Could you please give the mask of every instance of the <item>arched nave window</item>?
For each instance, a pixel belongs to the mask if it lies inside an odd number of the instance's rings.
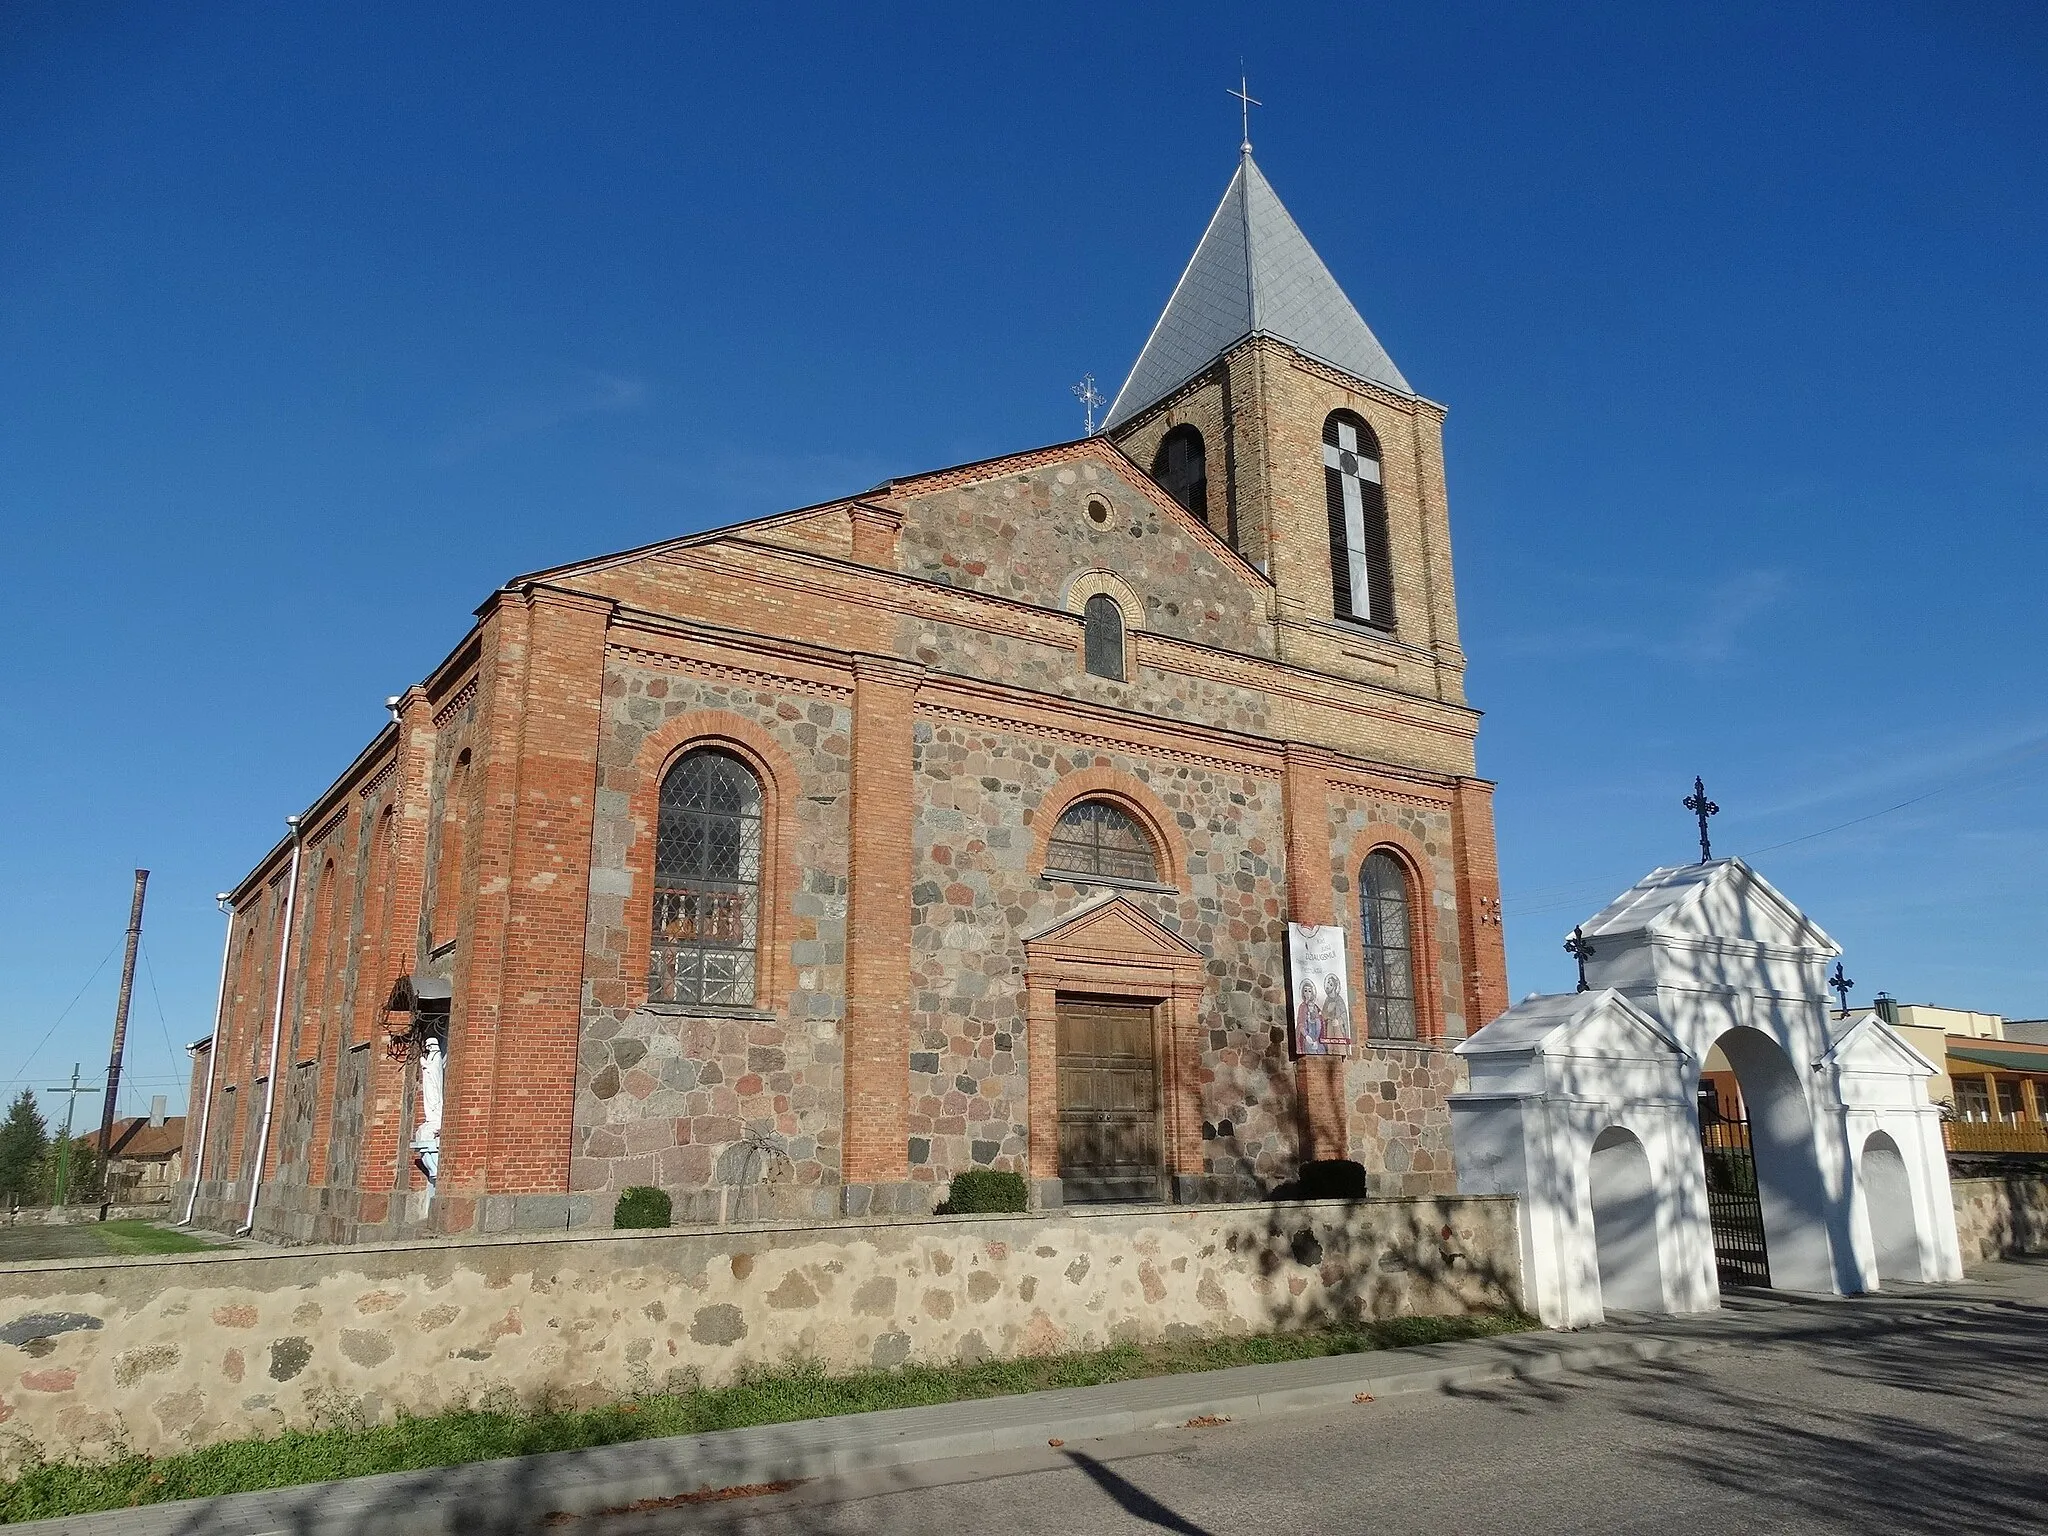
[[[1361,927],[1368,1035],[1380,1039],[1414,1040],[1419,1032],[1408,874],[1400,860],[1384,850],[1376,850],[1365,859],[1360,877]]]
[[[1135,817],[1114,803],[1101,799],[1085,799],[1068,808],[1058,820],[1047,846],[1047,873],[1056,875],[1063,872],[1113,880],[1158,881],[1159,860],[1152,839]]]
[[[649,990],[650,1001],[748,1007],[755,1003],[762,868],[763,793],[760,781],[745,763],[729,752],[706,746],[686,752],[669,770],[661,783],[655,860]]]

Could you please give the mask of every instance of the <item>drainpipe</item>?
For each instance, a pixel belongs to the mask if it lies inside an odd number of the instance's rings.
[[[228,974],[235,915],[229,892],[216,893],[217,907],[227,919],[222,955],[216,1013],[216,1026],[209,1045],[209,1070],[197,1140],[197,1154],[194,1160],[187,1209],[176,1225],[189,1225],[193,1219],[200,1179],[203,1173],[211,1104],[216,1080],[224,1013],[227,999]]]
[[[251,1186],[244,1224],[236,1232],[235,1236],[247,1236],[252,1232],[272,1124],[279,1068],[278,1059],[290,961],[292,953],[293,926],[301,853],[301,817],[294,815],[285,819],[294,840],[280,942],[279,968],[274,1004],[264,1108],[251,1176]]]

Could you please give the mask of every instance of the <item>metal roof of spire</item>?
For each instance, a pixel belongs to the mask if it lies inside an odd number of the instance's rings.
[[[1103,424],[1105,430],[1118,426],[1193,378],[1239,341],[1253,334],[1267,334],[1354,376],[1408,393],[1415,393],[1286,210],[1254,162],[1248,142],[1243,145],[1237,169],[1190,262]]]

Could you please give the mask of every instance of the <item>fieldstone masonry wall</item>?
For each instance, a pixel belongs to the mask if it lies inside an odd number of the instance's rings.
[[[2048,1254],[2048,1172],[1984,1177],[1952,1177],[1951,1186],[1957,1221],[1959,1249],[1966,1265],[2002,1258]]]
[[[591,893],[570,1181],[571,1191],[598,1195],[606,1213],[618,1190],[637,1183],[673,1190],[680,1221],[833,1215],[840,1172],[840,1024],[845,996],[850,699],[793,697],[786,691],[702,679],[614,660],[608,668],[593,843]],[[644,845],[654,829],[635,827],[633,800],[645,740],[671,719],[709,709],[752,721],[791,758],[800,780],[793,790],[796,845],[767,876],[763,895],[789,913],[782,953],[764,944],[763,975],[787,974],[792,984],[773,1010],[703,1009],[645,1002],[645,943],[628,920],[629,905],[650,901],[628,862],[637,838]]]
[[[34,1452],[53,1459],[168,1452],[290,1428],[540,1399],[583,1405],[729,1380],[744,1366],[807,1356],[835,1369],[1061,1352],[1135,1340],[1287,1329],[1356,1315],[1453,1314],[1519,1304],[1518,1244],[1512,1199],[1448,1199],[1155,1208],[810,1227],[469,1240],[0,1267],[0,1476]]]

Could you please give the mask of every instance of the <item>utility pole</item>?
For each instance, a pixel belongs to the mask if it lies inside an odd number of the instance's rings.
[[[105,1199],[118,1089],[123,1062],[126,1030],[139,943],[148,871],[136,869],[123,969],[118,997],[103,1108],[96,1183],[99,1193]]]
[[[57,1174],[53,1204],[61,1209],[64,1202],[67,1188],[73,1129],[73,1113],[78,1095],[100,1092],[96,1087],[80,1087],[80,1065],[75,1063],[69,1088],[59,1086],[46,1090],[54,1094],[68,1094],[64,1121],[58,1144]]]

